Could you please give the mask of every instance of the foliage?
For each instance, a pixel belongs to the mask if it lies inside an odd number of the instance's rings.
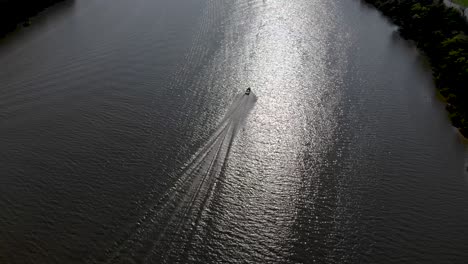
[[[418,48],[426,54],[430,61],[436,85],[441,93],[447,100],[447,109],[452,122],[462,133],[466,137],[468,137],[468,24],[464,17],[455,9],[446,7],[441,0],[363,0],[378,8],[397,25],[402,36],[415,42]]]
[[[468,0],[453,0],[453,2],[458,4],[462,6],[468,7]]]

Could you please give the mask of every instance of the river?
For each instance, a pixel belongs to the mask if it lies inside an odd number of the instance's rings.
[[[66,1],[36,17],[31,26],[11,34],[0,42],[0,253],[1,263],[308,263],[465,263],[468,256],[468,177],[464,168],[468,156],[465,144],[449,122],[442,102],[436,98],[430,72],[424,60],[412,46],[398,37],[394,27],[376,11],[356,1],[297,0],[293,1],[254,0],[135,0]],[[249,85],[253,90],[249,96],[242,94]]]

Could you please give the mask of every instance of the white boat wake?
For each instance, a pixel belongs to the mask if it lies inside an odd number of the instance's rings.
[[[201,148],[193,155],[191,159],[184,167],[183,172],[178,178],[176,182],[140,219],[134,226],[128,238],[124,241],[117,243],[107,251],[103,260],[96,260],[91,262],[106,263],[162,263],[185,258],[179,253],[189,251],[195,235],[199,236],[203,234],[204,225],[202,220],[209,207],[218,184],[222,181],[223,175],[235,137],[256,101],[255,95],[239,94],[213,134]],[[174,254],[173,249],[177,249],[178,254]]]

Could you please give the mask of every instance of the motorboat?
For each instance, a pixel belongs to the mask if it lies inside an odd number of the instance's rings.
[[[245,95],[249,95],[251,91],[251,89],[252,88],[248,87],[245,92]]]

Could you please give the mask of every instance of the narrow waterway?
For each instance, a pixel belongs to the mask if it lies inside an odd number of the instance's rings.
[[[436,98],[430,72],[415,49],[399,37],[392,25],[376,11],[356,1],[188,0],[135,0],[66,1],[34,19],[32,26],[11,34],[0,43],[0,263],[7,263],[435,263],[465,263],[468,256],[468,176],[465,170],[467,148],[449,122],[443,104]],[[249,85],[253,93],[243,95]]]

